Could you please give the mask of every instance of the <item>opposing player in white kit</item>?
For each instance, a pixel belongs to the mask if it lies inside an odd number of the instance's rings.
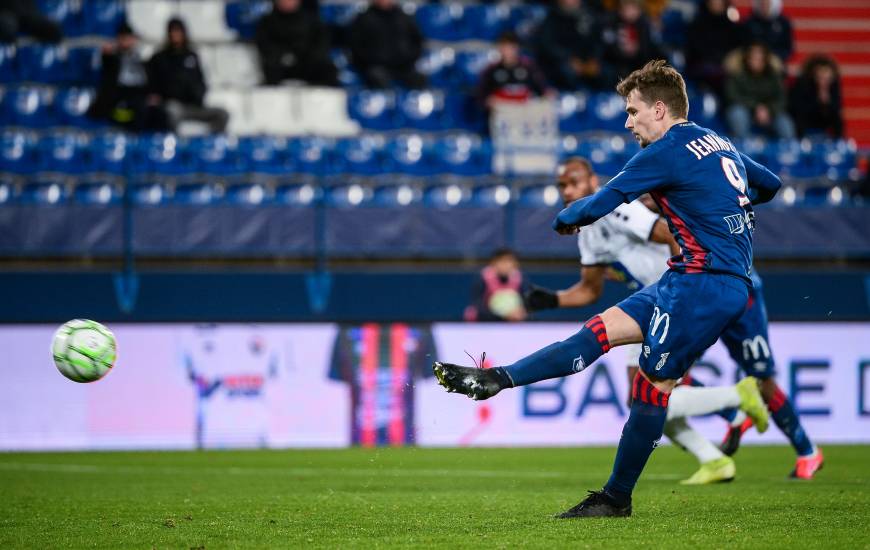
[[[658,281],[667,266],[668,257],[679,253],[679,247],[673,238],[666,222],[638,200],[621,206],[578,233],[578,241],[581,259],[581,280],[568,289],[556,292],[536,286],[526,295],[527,309],[537,310],[561,307],[582,307],[597,301],[601,295],[605,278],[614,279],[625,283],[635,290]],[[748,377],[735,386],[710,388],[678,387],[671,393],[664,432],[671,440],[690,452],[699,460],[702,467],[682,484],[701,484],[732,480],[736,473],[735,462],[687,424],[686,417],[709,414],[730,407],[739,408],[754,421],[759,432],[767,428],[768,415],[754,378]],[[598,190],[599,182],[589,161],[580,157],[572,157],[559,167],[558,182],[559,191],[565,206]],[[629,387],[637,372],[642,344],[627,346]],[[741,423],[746,418],[739,411]]]

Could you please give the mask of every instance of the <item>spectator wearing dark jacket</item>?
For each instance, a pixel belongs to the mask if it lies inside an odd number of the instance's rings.
[[[819,134],[834,138],[842,138],[844,130],[840,81],[838,68],[833,59],[824,55],[812,55],[805,60],[799,76],[791,90],[789,104],[797,129],[798,136],[803,137],[812,134]]]
[[[138,38],[127,23],[122,23],[117,30],[115,42],[104,44],[102,51],[102,68],[96,97],[88,112],[91,117],[106,120],[126,128],[139,131],[163,131],[168,129],[166,114],[160,96],[150,93],[147,70],[138,50]]]
[[[793,38],[791,21],[781,14],[782,6],[782,0],[753,0],[753,12],[744,24],[744,39],[746,44],[760,42],[766,45],[782,62],[786,62],[791,56],[793,52]]]
[[[338,86],[337,71],[329,56],[329,38],[327,30],[318,15],[302,8],[300,0],[273,0],[273,11],[261,18],[256,27],[255,40],[259,53],[266,84],[274,85],[288,79],[301,80],[313,85]]]
[[[349,30],[349,45],[353,64],[360,73],[367,86],[375,88],[386,88],[397,82],[406,88],[421,88],[426,86],[426,77],[417,71],[415,65],[422,53],[423,38],[414,18],[405,13],[393,0],[372,0],[367,10],[356,17]]]
[[[516,35],[510,31],[500,35],[496,45],[499,53],[499,60],[487,67],[481,75],[478,94],[482,103],[489,107],[492,101],[524,101],[532,97],[546,95],[547,87],[545,79],[533,60],[525,56],[521,55],[519,41]]]
[[[740,28],[737,22],[737,11],[730,6],[730,0],[705,0],[688,29],[686,48],[688,76],[698,84],[722,98],[724,90],[725,73],[724,62],[726,55],[741,46]]]
[[[646,63],[651,60],[664,57],[660,47],[654,39],[650,23],[643,11],[643,6],[641,0],[619,0],[617,11],[605,22],[603,30],[603,42],[605,46],[604,61],[612,72],[609,84],[615,85],[618,80],[627,76],[634,70],[640,68]]]
[[[786,93],[778,60],[763,43],[755,43],[744,48],[741,54],[739,65],[729,77],[726,84],[726,98],[730,106],[726,114],[733,137],[739,139],[748,137],[753,126],[765,133],[781,139],[793,139],[795,134],[793,123],[786,110]]]
[[[176,130],[179,123],[188,120],[203,122],[209,125],[211,132],[220,134],[225,130],[228,120],[228,114],[224,109],[204,107],[204,99],[207,89],[198,56],[189,43],[186,27],[182,19],[174,18],[167,23],[167,42],[163,49],[154,54],[148,64],[150,90],[164,101],[170,124]]]
[[[534,41],[535,56],[549,82],[560,89],[571,90],[583,87],[604,88],[611,79],[605,76],[602,61],[603,46],[600,22],[596,14],[584,7],[581,0],[559,0],[550,9],[547,15],[535,32]]]
[[[60,42],[63,37],[61,28],[57,23],[46,17],[41,13],[33,0],[1,0],[0,5],[0,43],[15,43],[18,34],[30,35],[40,41],[54,43]]]

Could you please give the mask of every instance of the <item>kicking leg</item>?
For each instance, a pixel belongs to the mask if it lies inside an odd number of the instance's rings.
[[[718,412],[723,409],[736,407],[747,414],[761,434],[768,429],[768,414],[758,387],[758,382],[755,378],[747,377],[737,384],[732,386],[712,387],[704,387],[680,386],[674,389],[669,400],[668,419],[693,416],[699,416]]]
[[[488,399],[503,389],[531,384],[538,381],[570,375],[582,371],[614,346],[641,341],[642,335],[638,322],[617,307],[611,307],[607,311],[588,320],[580,331],[567,339],[550,345],[510,365],[489,369],[482,369],[438,362],[433,365],[433,369],[440,384],[452,392],[461,393],[477,400]]]

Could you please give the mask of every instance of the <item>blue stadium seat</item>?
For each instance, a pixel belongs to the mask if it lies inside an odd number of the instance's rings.
[[[324,175],[332,173],[336,168],[330,153],[334,148],[334,141],[326,138],[312,136],[299,138],[290,141],[288,149],[295,169],[302,173],[317,175]]]
[[[277,201],[282,204],[293,206],[299,206],[306,207],[310,206],[321,199],[322,195],[322,189],[309,182],[295,182],[291,183],[286,183],[276,186],[275,195]]]
[[[539,184],[526,186],[521,189],[517,200],[519,205],[531,207],[540,207],[555,208],[561,204],[561,197],[555,185],[551,184]]]
[[[96,97],[95,89],[87,88],[72,87],[59,90],[55,98],[54,103],[56,114],[55,116],[58,123],[67,126],[74,126],[80,128],[96,128],[104,126],[104,123],[87,116],[87,112]]]
[[[82,2],[82,11],[81,18],[85,25],[85,32],[90,35],[96,35],[108,37],[114,36],[119,25],[125,20],[126,16],[124,5],[124,0],[87,0]]]
[[[375,134],[370,134],[357,137],[341,139],[337,142],[336,153],[336,162],[340,165],[338,171],[342,173],[365,175],[377,175],[383,172],[383,159],[385,142],[383,136]]]
[[[590,115],[590,129],[601,130],[616,132],[624,132],[625,117],[624,106],[624,100],[618,95],[614,93],[604,92],[593,94],[589,98],[588,107],[588,111]]]
[[[399,103],[400,123],[403,127],[412,128],[418,130],[438,130],[452,127],[453,123],[451,114],[447,107],[445,93],[440,90],[410,90],[402,94]]]
[[[320,4],[320,12],[321,20],[328,25],[341,27],[345,27],[351,24],[358,14],[365,10],[368,6],[367,2],[362,2],[356,1],[354,2],[346,2],[324,3]]]
[[[260,183],[245,182],[227,186],[223,198],[227,202],[232,204],[256,206],[270,203],[274,201],[275,195],[274,189],[267,185]]]
[[[661,17],[662,27],[661,35],[664,43],[675,48],[682,49],[685,45],[688,26],[687,21],[682,10],[676,9],[668,9],[663,12]]]
[[[338,78],[343,87],[357,87],[362,85],[362,80],[351,64],[345,52],[340,49],[334,49],[330,51],[330,56],[338,71]]]
[[[417,22],[423,35],[430,40],[455,41],[467,39],[470,35],[465,16],[465,8],[462,4],[454,3],[428,3],[418,7],[415,14]]]
[[[376,90],[358,90],[351,93],[348,102],[348,109],[350,117],[359,122],[363,128],[377,130],[389,130],[398,128],[397,113],[397,102],[396,93],[392,91]]]
[[[394,207],[405,207],[422,202],[423,195],[419,186],[406,183],[394,183],[390,184],[380,185],[374,188],[373,192],[372,203],[379,206]]]
[[[242,166],[239,159],[237,141],[233,138],[223,135],[206,135],[192,138],[187,147],[190,152],[193,169],[199,172],[215,175],[226,176],[239,175],[242,171]]]
[[[43,136],[38,145],[39,153],[39,170],[45,172],[53,172],[65,174],[80,174],[88,171],[90,150],[90,138],[87,134],[77,131],[56,131]]]
[[[50,205],[58,205],[66,203],[71,197],[69,187],[62,180],[41,180],[27,181],[23,186],[20,194],[18,200],[24,203]]]
[[[33,132],[6,129],[0,135],[0,173],[29,174],[36,172],[37,167],[38,153],[37,146],[38,142],[36,136]]]
[[[242,39],[250,39],[254,37],[255,29],[257,21],[264,15],[270,12],[272,5],[269,0],[231,0],[226,3],[225,12],[228,27],[236,30]]]
[[[492,154],[491,145],[488,141],[484,141],[479,135],[462,133],[443,136],[436,141],[433,148],[437,161],[435,168],[439,172],[467,176],[473,176],[486,175],[492,173]]]
[[[451,47],[440,47],[426,50],[417,62],[416,67],[419,72],[427,77],[429,84],[434,87],[449,87],[452,83],[454,79],[454,70],[456,59],[456,51]]]
[[[173,190],[171,201],[176,204],[197,205],[209,205],[217,203],[223,196],[222,189],[214,183],[206,181],[198,181],[196,182],[187,182],[176,184]]]
[[[98,205],[115,204],[121,203],[123,199],[123,187],[116,182],[107,180],[81,181],[74,186],[73,193],[73,198],[75,202],[83,204],[94,204]]]
[[[487,131],[488,119],[484,110],[475,96],[463,93],[450,93],[447,97],[447,109],[453,121],[453,127],[457,129],[479,134],[483,134]]]
[[[20,80],[18,71],[17,54],[17,47],[13,44],[0,44],[0,83],[12,83]]]
[[[128,171],[128,156],[132,154],[136,147],[136,139],[124,133],[114,131],[100,132],[91,142],[91,147],[89,171],[94,172],[100,172],[118,175],[125,175]]]
[[[168,186],[164,183],[156,181],[145,181],[143,182],[133,182],[130,186],[131,197],[133,204],[141,206],[154,206],[167,203],[169,201],[171,194]]]
[[[38,0],[37,4],[41,13],[61,25],[65,37],[78,37],[86,34],[86,30],[81,11],[82,9],[82,4],[87,4],[88,2],[75,1],[71,0]]]
[[[812,143],[812,153],[816,161],[824,172],[826,177],[833,181],[845,181],[853,178],[857,159],[857,148],[855,142],[850,140],[823,140]]]
[[[11,203],[17,200],[20,193],[20,184],[11,178],[2,178],[0,181],[0,205],[3,205]]]
[[[518,5],[513,6],[511,18],[512,21],[511,26],[520,38],[524,40],[530,38],[541,21],[545,18],[547,11],[547,6],[523,3]]]
[[[588,97],[585,92],[575,92],[573,93],[562,93],[559,98],[558,108],[559,116],[559,128],[562,133],[574,133],[584,131],[590,129],[587,111],[587,101]]]
[[[809,148],[805,151],[800,142],[793,140],[770,141],[767,146],[767,160],[769,167],[781,176],[797,178],[802,178],[815,177],[821,175],[808,157]]]
[[[69,49],[69,61],[68,72],[70,81],[78,83],[82,83],[90,85],[98,85],[102,66],[102,55],[99,48],[84,46],[80,47],[74,47]]]
[[[498,54],[496,50],[487,48],[479,50],[463,51],[456,54],[456,67],[455,72],[456,78],[459,84],[464,87],[473,87],[477,86],[482,72],[492,63],[498,59]]]
[[[239,143],[239,151],[248,171],[252,173],[277,175],[284,174],[294,169],[286,156],[288,145],[286,138],[273,136],[258,136],[242,138]]]
[[[439,209],[451,208],[470,205],[472,198],[472,193],[468,186],[452,182],[444,182],[435,184],[425,187],[423,194],[423,201],[425,205]]]
[[[19,47],[18,54],[19,75],[22,81],[47,83],[51,84],[66,83],[74,80],[71,71],[69,50],[63,45],[31,44],[31,45]]]
[[[53,110],[54,90],[44,87],[27,85],[7,90],[3,101],[5,110],[9,112],[3,117],[15,125],[36,128],[42,128],[54,125],[56,121]]]
[[[512,195],[511,188],[502,183],[492,185],[475,186],[472,191],[472,196],[471,201],[475,206],[486,207],[493,207],[500,208],[505,206],[511,201]]]
[[[172,176],[189,174],[192,168],[188,153],[179,138],[172,134],[155,134],[149,137],[141,138],[137,143],[133,160],[132,166],[135,171],[141,174],[154,174]]]
[[[471,4],[465,10],[465,16],[469,37],[473,39],[493,42],[503,33],[512,29],[514,23],[512,10],[510,5],[501,3],[491,4]]]
[[[370,204],[374,194],[372,188],[359,182],[352,182],[354,183],[343,184],[330,187],[325,191],[325,196],[326,204],[330,206],[343,208],[364,206]]]
[[[425,135],[413,134],[402,134],[388,140],[386,147],[386,167],[389,172],[413,175],[426,175],[431,174],[433,167],[431,152],[432,143]]]

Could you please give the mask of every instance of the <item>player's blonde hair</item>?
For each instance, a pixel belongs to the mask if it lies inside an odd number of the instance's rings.
[[[616,88],[618,93],[623,97],[627,97],[632,90],[637,90],[644,102],[651,105],[657,101],[661,101],[667,106],[669,111],[674,118],[688,118],[689,106],[685,83],[679,72],[667,64],[666,60],[655,60],[649,62],[640,69],[634,71],[619,82]]]

